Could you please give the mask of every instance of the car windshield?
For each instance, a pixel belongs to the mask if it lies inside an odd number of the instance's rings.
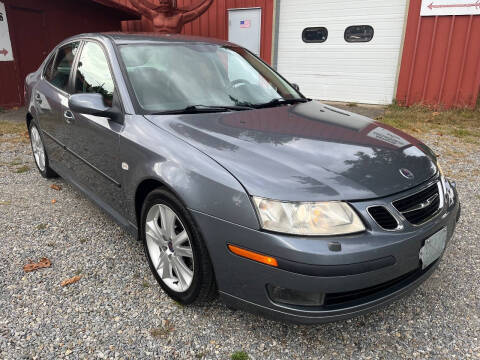
[[[163,43],[161,44],[133,44],[120,46],[120,51],[127,75],[139,105],[147,113],[168,112],[193,107],[227,107],[240,109],[267,104],[275,105],[287,100],[292,102],[305,100],[296,90],[261,61],[245,49],[234,46],[222,46],[214,44],[194,43]]]

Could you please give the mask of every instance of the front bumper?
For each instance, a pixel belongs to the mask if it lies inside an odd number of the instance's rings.
[[[447,227],[447,242],[453,236],[460,207],[456,190],[452,188],[453,197],[447,199],[441,212],[422,226],[407,226],[399,231],[387,231],[375,226],[364,211],[372,202],[352,204],[362,216],[368,227],[367,231],[356,235],[329,237],[304,237],[275,234],[243,227],[202,213],[192,211],[205,239],[214,267],[218,288],[222,299],[230,306],[260,313],[278,319],[304,323],[315,323],[339,320],[365,313],[387,304],[410,292],[428,278],[438,265],[440,258],[423,271],[419,259],[419,252],[426,239],[441,229]],[[318,291],[335,300],[318,307],[288,305],[272,301],[267,290],[267,284],[298,291]],[[289,264],[283,268],[275,268],[234,255],[227,249],[227,244],[232,244],[277,258],[280,264]],[[341,243],[341,250],[331,248],[331,241]],[[390,204],[393,199],[387,198],[380,200]]]

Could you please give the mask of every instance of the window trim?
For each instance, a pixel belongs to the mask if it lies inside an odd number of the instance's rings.
[[[327,41],[329,36],[329,32],[327,27],[323,26],[313,26],[311,27],[305,27],[302,31],[302,41],[305,43],[323,43]],[[325,40],[321,41],[315,40],[307,40],[305,37],[305,32],[311,29],[325,29],[326,33],[326,37]]]
[[[348,43],[367,43],[373,40],[375,33],[374,27],[371,25],[349,25],[351,26],[347,26],[344,31],[344,40]],[[370,39],[369,40],[351,41],[347,40],[347,30],[352,27],[367,27],[371,28],[372,32],[372,35]]]

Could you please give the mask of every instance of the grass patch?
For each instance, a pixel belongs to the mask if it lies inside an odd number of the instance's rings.
[[[434,111],[427,107],[418,105],[409,107],[403,107],[393,104],[386,108],[385,114],[376,120],[414,134],[433,132],[442,135],[449,135],[460,138],[466,142],[480,144],[480,107],[474,110],[468,109],[455,109],[443,111]]]
[[[174,329],[174,327],[169,320],[164,320],[162,326],[150,330],[150,333],[152,337],[157,338],[163,338],[168,336]]]
[[[28,143],[29,140],[28,131],[25,123],[21,122],[7,121],[0,121],[0,142],[19,142]],[[3,137],[7,135],[4,139]]]
[[[150,286],[150,284],[145,280],[143,280],[142,285],[143,288],[149,288]]]
[[[23,134],[27,129],[25,123],[16,122],[12,121],[0,121],[0,136],[2,136],[8,134]]]
[[[47,224],[43,223],[39,224],[38,224],[36,228],[38,229],[36,230],[45,230],[48,226]]]
[[[19,159],[13,159],[15,160],[11,161],[9,165],[12,166],[17,166],[22,164],[22,161]]]
[[[347,103],[346,106],[351,107],[358,107],[358,104],[356,103]]]
[[[249,360],[249,358],[248,354],[244,351],[237,351],[231,355],[231,360]]]
[[[27,172],[30,168],[26,165],[20,167],[14,170],[16,171],[14,172],[18,173],[18,174]]]

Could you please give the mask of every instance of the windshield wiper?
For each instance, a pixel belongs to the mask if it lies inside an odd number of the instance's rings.
[[[203,105],[199,104],[197,105],[190,105],[184,108],[150,113],[150,115],[156,115],[179,114],[187,114],[206,113],[219,112],[232,111],[236,111],[249,110],[253,108],[249,106],[231,105],[232,106]]]
[[[304,103],[312,100],[311,99],[305,98],[286,99],[284,98],[275,98],[268,102],[260,104],[254,104],[253,106],[256,108],[261,108],[272,107],[282,105],[287,105],[299,103]]]

